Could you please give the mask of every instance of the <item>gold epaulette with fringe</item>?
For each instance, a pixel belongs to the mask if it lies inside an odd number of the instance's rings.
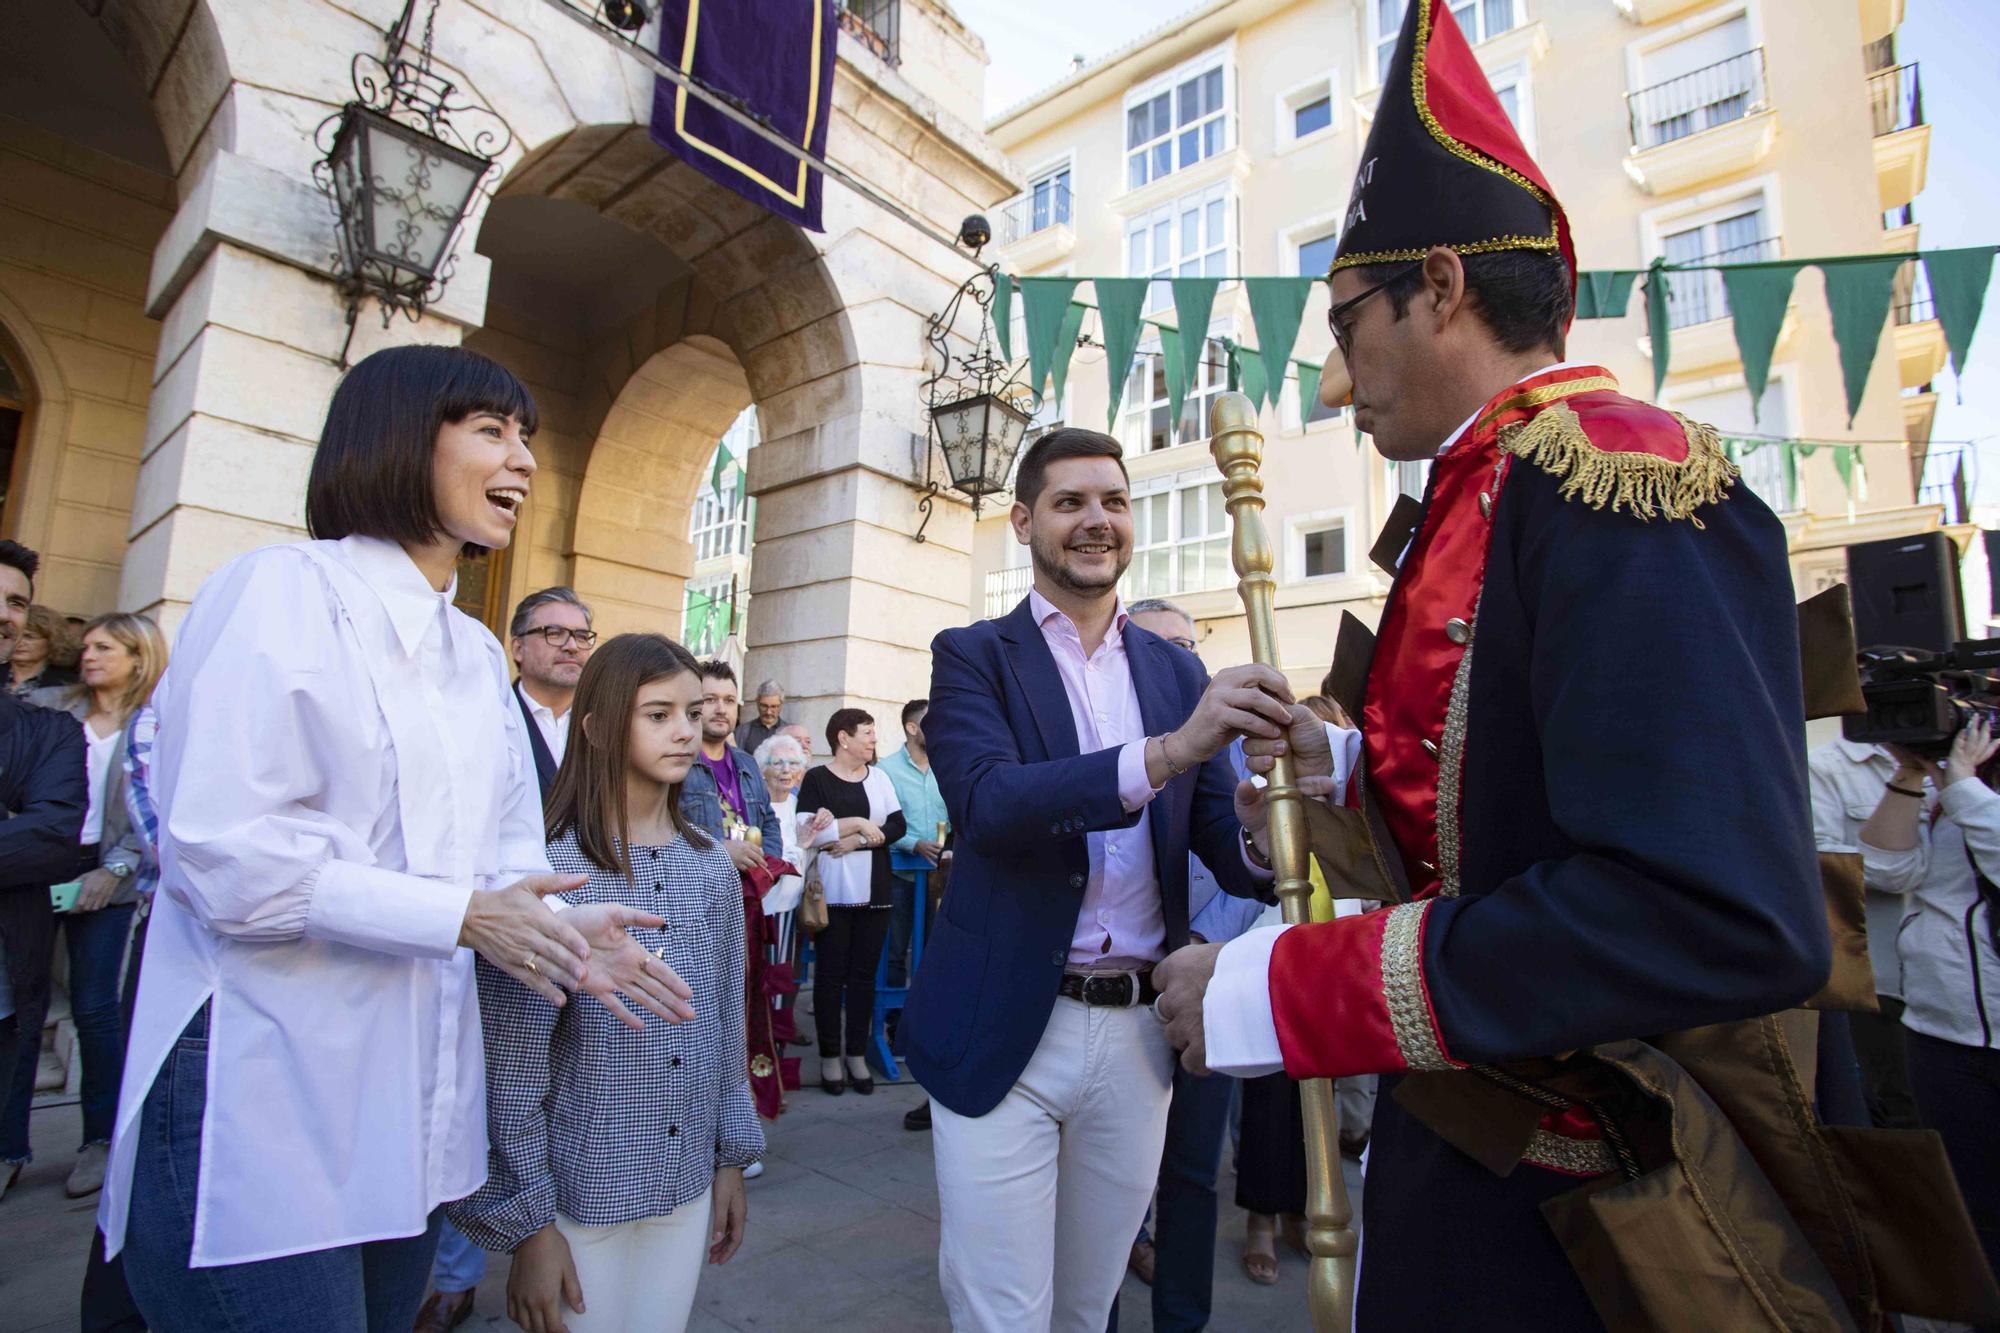
[[[1679,463],[1647,452],[1606,450],[1592,443],[1576,413],[1565,403],[1555,402],[1528,420],[1501,427],[1498,439],[1500,449],[1528,461],[1562,481],[1561,497],[1578,499],[1593,508],[1629,512],[1644,521],[1658,515],[1670,520],[1685,519],[1702,529],[1696,510],[1724,499],[1740,471],[1723,453],[1714,428],[1673,413],[1686,435],[1688,455]]]

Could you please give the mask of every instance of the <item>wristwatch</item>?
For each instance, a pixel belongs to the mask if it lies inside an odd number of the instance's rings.
[[[123,863],[107,863],[102,867],[116,879],[122,880],[130,876],[133,872],[133,867]]]

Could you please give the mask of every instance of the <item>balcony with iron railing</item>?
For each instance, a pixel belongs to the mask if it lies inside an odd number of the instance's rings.
[[[1730,311],[1721,273],[1713,269],[1698,269],[1668,274],[1669,327],[1676,330],[1727,318]],[[1690,264],[1735,264],[1775,260],[1782,257],[1781,237],[1772,236],[1690,259],[1670,262]],[[1675,359],[1679,360],[1679,340],[1675,340]]]
[[[1757,47],[1680,76],[1627,94],[1629,150],[1625,168],[1635,182],[1651,194],[1685,189],[1755,165],[1771,151],[1776,139],[1776,115],[1767,102],[1764,48]]]
[[[1868,77],[1867,88],[1881,208],[1887,211],[1908,204],[1913,196],[1922,190],[1926,179],[1930,130],[1924,111],[1919,66],[1912,63],[1880,71]]]
[[[1721,272],[1711,269],[1670,270],[1666,277],[1670,339],[1670,363],[1675,373],[1732,366],[1741,361]],[[1705,255],[1670,258],[1668,262],[1692,264],[1757,262],[1782,258],[1782,239],[1774,235]],[[1781,325],[1773,355],[1781,355],[1796,331],[1797,315],[1789,309]],[[1654,352],[1649,335],[1638,340],[1641,352],[1650,358]]]
[[[1029,271],[1064,258],[1073,250],[1076,238],[1072,225],[1072,196],[1066,180],[1046,182],[1002,206],[993,217],[994,242],[1006,255],[1008,262],[1016,268]]]
[[[839,19],[841,27],[882,59],[892,65],[900,63],[900,0],[840,0]]]
[[[1034,579],[1031,565],[988,572],[985,579],[984,596],[984,617],[990,619],[1005,615],[1027,595]]]

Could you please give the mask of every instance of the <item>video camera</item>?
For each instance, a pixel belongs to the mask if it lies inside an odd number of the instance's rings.
[[[1927,758],[1943,759],[1958,731],[1975,716],[1985,716],[1990,723],[2000,722],[2000,644],[2000,639],[1959,641],[1945,654],[1897,647],[1871,647],[1857,653],[1865,711],[1843,717],[1843,735],[1852,742],[1901,746]]]

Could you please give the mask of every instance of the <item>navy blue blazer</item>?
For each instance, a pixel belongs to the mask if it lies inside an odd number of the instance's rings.
[[[1118,793],[1118,748],[1082,755],[1066,693],[1053,657],[1025,601],[1003,618],[943,632],[933,642],[933,679],[924,731],[953,829],[953,871],[898,1031],[915,1078],[942,1104],[961,1115],[981,1116],[998,1104],[1019,1077],[1040,1041],[1054,1005],[1089,873],[1086,834],[1134,826],[1139,816],[1124,810]],[[1169,781],[1148,807],[1169,949],[1188,943],[1188,853],[1199,855],[1225,889],[1242,897],[1269,893],[1243,864],[1232,796],[1236,779],[1225,755]],[[1208,678],[1197,657],[1128,622],[1123,639],[1147,735],[1160,735],[1184,724],[1205,690]]]

